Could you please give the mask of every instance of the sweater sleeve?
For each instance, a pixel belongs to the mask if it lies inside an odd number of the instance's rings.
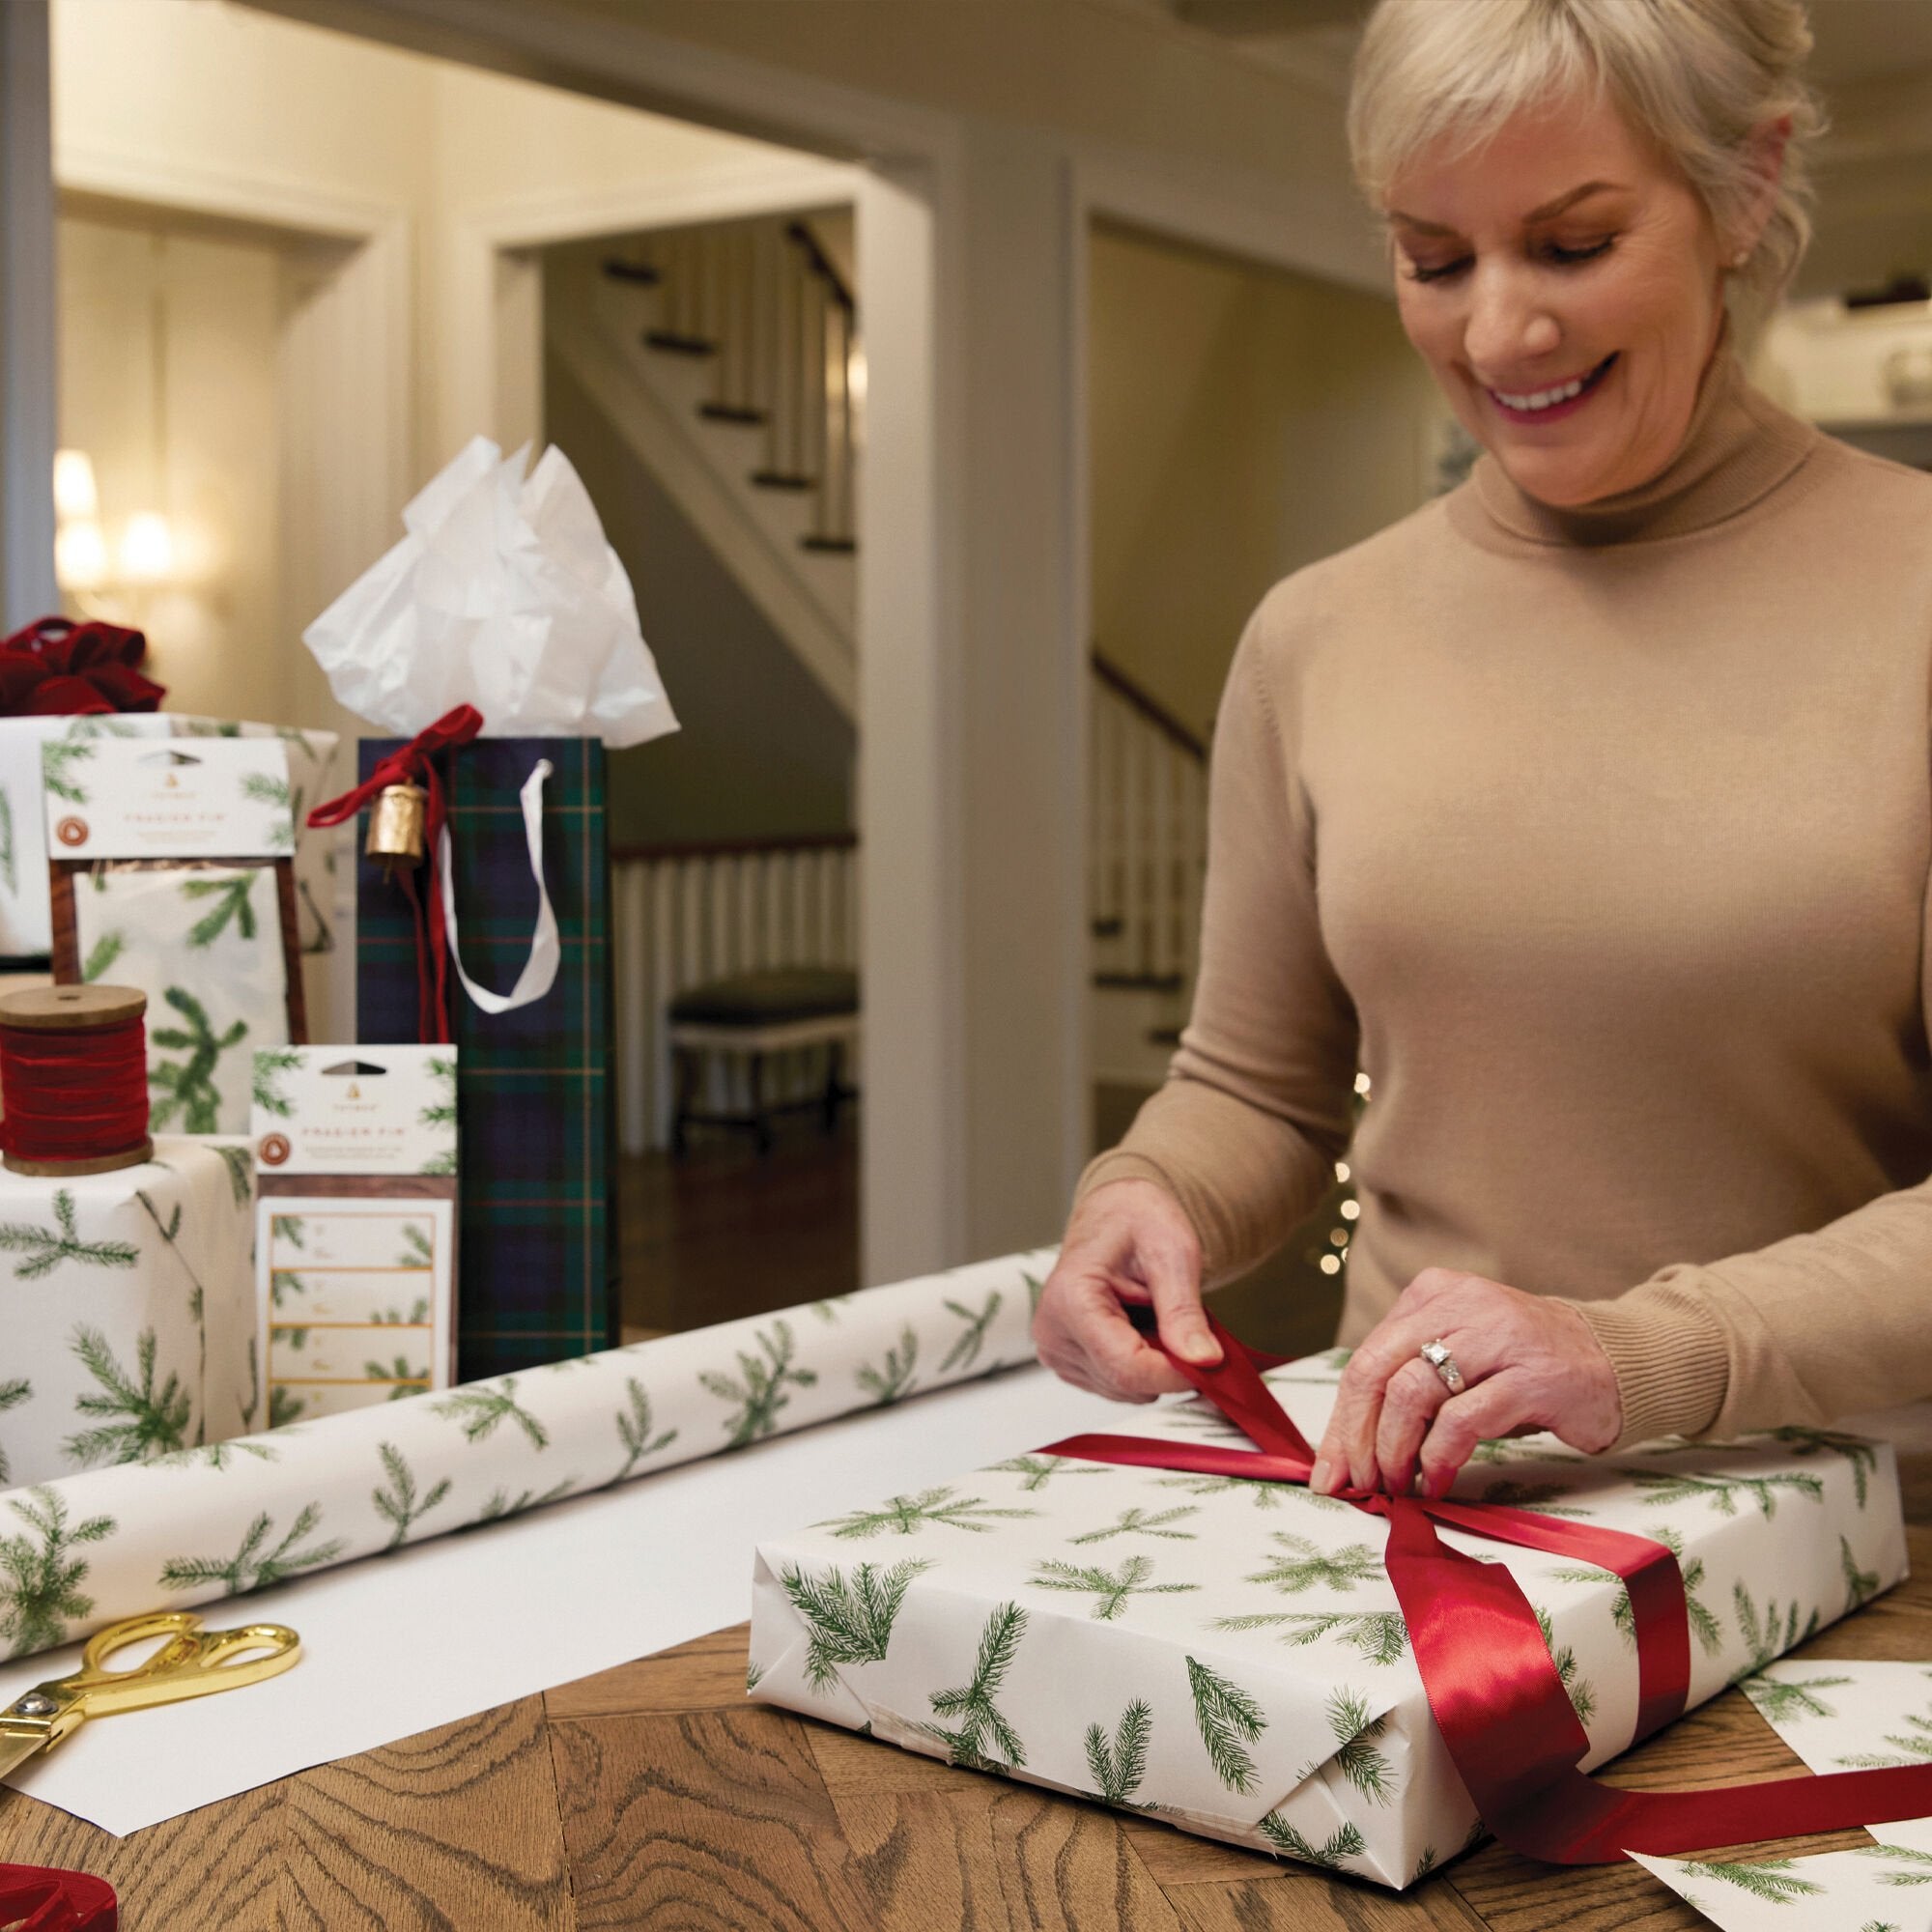
[[[1210,1286],[1243,1272],[1274,1249],[1319,1201],[1349,1140],[1357,1034],[1354,1010],[1326,955],[1319,924],[1312,813],[1295,771],[1296,702],[1269,671],[1271,620],[1283,594],[1277,589],[1252,619],[1234,659],[1215,728],[1209,784],[1208,855],[1198,978],[1190,1019],[1165,1083],[1144,1105],[1120,1148],[1097,1157],[1082,1176],[1075,1201],[1107,1181],[1151,1179],[1177,1195],[1203,1243],[1205,1282]]]
[[[1822,1426],[1849,1412],[1883,1408],[1932,1396],[1932,1179],[1878,1196],[1821,1228],[1702,1265],[1668,1264],[1639,1286],[1608,1300],[1576,1303],[1615,1370],[1625,1413],[1618,1446],[1668,1434],[1724,1436],[1783,1426]],[[1932,891],[1928,886],[1921,951],[1921,1023],[1932,1031]]]

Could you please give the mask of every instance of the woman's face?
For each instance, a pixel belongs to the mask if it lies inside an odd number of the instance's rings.
[[[1700,197],[1673,167],[1631,131],[1611,103],[1569,101],[1512,119],[1493,139],[1470,154],[1429,149],[1394,182],[1386,199],[1403,325],[1463,422],[1526,494],[1557,507],[1584,504],[1641,485],[1665,467],[1682,441],[1721,319],[1719,241]]]

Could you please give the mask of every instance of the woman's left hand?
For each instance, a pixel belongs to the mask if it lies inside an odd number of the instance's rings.
[[[1339,1398],[1311,1474],[1310,1488],[1327,1493],[1348,1488],[1406,1494],[1413,1479],[1418,1494],[1441,1496],[1480,1440],[1547,1429],[1586,1454],[1606,1450],[1622,1431],[1622,1405],[1613,1368],[1588,1324],[1574,1307],[1471,1274],[1433,1267],[1417,1275],[1390,1312],[1353,1352],[1341,1378]],[[1465,1385],[1455,1395],[1419,1349],[1437,1339],[1446,1344]]]

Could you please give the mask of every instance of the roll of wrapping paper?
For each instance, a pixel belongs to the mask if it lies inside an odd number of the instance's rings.
[[[981,1264],[234,1439],[0,1494],[0,1656],[19,1657],[78,1638],[118,1618],[160,1606],[188,1607],[482,1523],[1033,1360],[1031,1310],[1055,1255],[1051,1249]]]

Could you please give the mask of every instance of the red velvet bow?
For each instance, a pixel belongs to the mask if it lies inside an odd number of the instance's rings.
[[[309,828],[329,828],[356,815],[387,786],[412,782],[428,793],[425,814],[426,850],[423,891],[419,895],[412,870],[402,867],[393,874],[410,901],[415,932],[418,972],[418,1039],[423,1043],[448,1043],[450,1037],[447,1009],[447,944],[440,898],[439,872],[440,837],[446,822],[447,805],[437,754],[473,741],[486,722],[475,708],[465,703],[454,708],[406,745],[383,758],[365,781],[350,791],[310,810],[306,821]]]
[[[105,1881],[81,1872],[21,1864],[0,1863],[0,1923],[22,1932],[117,1932],[118,1903],[112,1888]]]
[[[0,715],[71,715],[156,711],[166,690],[132,668],[146,654],[146,639],[141,632],[99,621],[76,624],[63,616],[42,618],[0,641]]]
[[[1797,1776],[1745,1786],[1641,1792],[1599,1786],[1577,1767],[1589,1745],[1547,1647],[1533,1609],[1505,1566],[1478,1561],[1442,1544],[1436,1524],[1569,1556],[1616,1572],[1629,1587],[1638,1652],[1639,1710],[1634,1743],[1682,1712],[1689,1683],[1688,1617],[1681,1573],[1669,1548],[1645,1538],[1502,1506],[1349,1492],[1342,1498],[1390,1522],[1385,1567],[1404,1615],[1432,1713],[1483,1822],[1505,1845],[1527,1856],[1569,1864],[1614,1862],[1634,1852],[1663,1856],[1932,1816],[1932,1765]],[[1098,1462],[1267,1481],[1306,1483],[1314,1453],[1259,1374],[1281,1359],[1250,1350],[1209,1316],[1224,1360],[1208,1370],[1170,1356],[1177,1370],[1257,1443],[1261,1453],[1133,1436],[1080,1434],[1038,1452]]]

